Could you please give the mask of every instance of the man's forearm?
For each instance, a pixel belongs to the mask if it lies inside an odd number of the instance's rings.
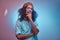
[[[40,32],[39,31],[36,27],[36,26],[32,20],[30,20],[31,26],[32,26],[32,30],[36,32]]]
[[[18,39],[25,39],[30,37],[33,36],[33,33],[29,34],[20,34],[16,36]]]

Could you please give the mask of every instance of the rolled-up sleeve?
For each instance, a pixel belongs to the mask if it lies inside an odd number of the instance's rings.
[[[37,28],[38,28],[38,23],[35,21],[34,23]]]
[[[35,21],[34,23],[36,27],[38,30],[39,31],[38,23]]]
[[[21,26],[19,21],[16,21],[15,29],[15,33],[16,35],[21,34]]]

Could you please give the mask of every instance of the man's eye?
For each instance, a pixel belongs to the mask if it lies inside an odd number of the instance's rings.
[[[27,7],[27,9],[29,9],[33,10],[33,8]]]
[[[27,7],[27,9],[30,9],[30,7]]]

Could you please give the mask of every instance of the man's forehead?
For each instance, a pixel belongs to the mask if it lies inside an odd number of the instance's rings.
[[[32,8],[32,6],[30,5],[26,6]]]

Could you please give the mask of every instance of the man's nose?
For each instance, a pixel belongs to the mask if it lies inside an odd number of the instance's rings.
[[[31,11],[33,10],[29,9],[30,12],[33,12]]]

